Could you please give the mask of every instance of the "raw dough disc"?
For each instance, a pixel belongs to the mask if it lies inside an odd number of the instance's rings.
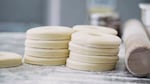
[[[48,48],[59,49],[63,49],[68,48],[68,45],[69,41],[65,40],[67,41],[42,41],[38,40],[40,41],[36,40],[26,40],[25,44],[27,47],[40,48]]]
[[[69,53],[69,50],[67,49],[45,49],[31,48],[25,48],[25,55],[30,55],[36,57],[43,57],[47,58],[56,57],[68,57]]]
[[[76,31],[91,31],[95,32],[104,33],[115,35],[117,35],[117,31],[114,29],[109,27],[99,26],[85,25],[77,25],[72,28]]]
[[[81,46],[85,46],[93,48],[102,48],[113,49],[116,48],[114,49],[121,47],[118,45],[96,45],[92,44],[94,45],[88,44],[86,44],[82,42],[76,41],[71,41],[71,42]]]
[[[119,37],[112,35],[106,34],[102,33],[104,34],[100,33],[87,31],[79,31],[81,32],[77,32],[73,33],[71,37],[72,37],[71,40],[72,41],[78,42],[77,41],[81,43],[92,45],[97,45],[97,46],[101,45],[106,46],[119,46],[121,42],[121,39]]]
[[[119,57],[117,56],[93,56],[83,55],[72,52],[70,52],[69,59],[71,59],[79,62],[92,63],[116,63],[118,61]]]
[[[30,56],[27,56],[27,54],[24,58],[24,62],[29,64],[40,65],[47,65],[51,66],[58,65],[64,65],[66,63],[66,59],[68,58],[52,58],[54,59],[50,58],[52,59],[42,58],[38,58]]]
[[[27,34],[27,39],[44,40],[69,40],[71,37],[72,32],[73,34],[73,29],[67,27],[57,26],[42,26],[44,27],[39,27],[33,28],[28,30],[26,34]]]
[[[73,52],[81,54],[88,55],[98,56],[102,55],[107,56],[117,56],[118,54],[117,52],[116,54],[108,53],[97,52],[93,52],[83,51],[75,49],[70,49],[70,52]]]
[[[0,68],[11,67],[18,66],[22,64],[22,57],[19,55],[15,53],[7,52],[0,52]]]
[[[119,49],[98,49],[84,46],[81,46],[70,42],[69,45],[69,49],[72,51],[78,51],[92,53],[94,53],[97,54],[95,53],[100,54],[104,54],[113,55],[118,53]]]
[[[106,71],[113,70],[115,67],[116,63],[112,64],[93,64],[81,62],[76,61],[68,59],[67,60],[66,66],[70,68],[80,70],[93,71]]]

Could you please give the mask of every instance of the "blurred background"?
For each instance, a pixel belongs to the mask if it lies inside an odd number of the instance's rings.
[[[141,19],[141,11],[139,7],[140,2],[141,3],[150,3],[150,0],[0,0],[0,32],[25,32],[27,29],[38,26],[52,25],[71,26],[78,24],[78,25],[83,24],[102,25],[116,27],[116,28],[122,24],[122,23],[131,18]]]

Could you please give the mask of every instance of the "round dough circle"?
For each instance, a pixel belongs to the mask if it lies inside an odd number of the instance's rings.
[[[79,31],[81,32],[77,32],[73,33],[71,37],[72,37],[71,41],[73,41],[77,42],[77,41],[81,43],[92,45],[97,45],[97,46],[101,45],[106,46],[119,46],[121,42],[121,39],[119,37],[112,35],[99,33],[87,31]]]
[[[115,67],[116,63],[112,64],[93,64],[80,62],[68,59],[67,60],[66,66],[70,68],[80,70],[93,71],[106,71],[113,70]]]
[[[69,40],[71,37],[72,32],[73,34],[73,29],[67,27],[57,26],[42,26],[44,27],[39,27],[33,28],[28,30],[26,34],[27,34],[27,39],[42,40]]]
[[[22,57],[19,55],[15,53],[7,52],[0,52],[0,68],[11,67],[18,66],[22,64]]]
[[[26,55],[24,58],[24,62],[28,64],[39,65],[47,65],[51,66],[60,65],[64,65],[66,63],[66,59],[68,58],[49,58],[51,59],[44,58],[40,58],[29,56]]]
[[[104,48],[109,49],[117,49],[121,46],[117,45],[97,45],[91,44],[93,45],[89,44],[86,44],[82,42],[76,41],[71,41],[71,42],[81,46],[85,46],[93,48],[99,48],[97,49],[101,48],[99,49],[103,48],[106,49]]]
[[[57,49],[64,49],[68,48],[68,45],[69,41],[65,40],[67,41],[47,41],[33,40],[26,40],[25,42],[25,46],[35,48],[46,48],[50,49],[48,48]]]
[[[83,55],[72,52],[70,52],[69,59],[81,62],[90,63],[116,63],[118,61],[119,57],[117,56],[95,56]]]
[[[113,55],[118,53],[119,49],[98,49],[84,46],[81,46],[70,42],[69,45],[69,49],[72,51],[77,51],[91,53],[92,54],[93,53],[97,54],[101,54],[104,55],[102,54],[106,55],[104,54],[109,55]]]
[[[67,49],[44,49],[30,48],[25,48],[25,55],[30,55],[36,57],[42,57],[45,58],[43,57],[48,58],[54,57],[52,58],[59,57],[68,57],[69,54],[69,50]]]
[[[108,34],[117,35],[117,31],[114,29],[109,27],[99,26],[85,25],[77,25],[72,28],[76,31],[91,31],[95,32],[104,33]]]

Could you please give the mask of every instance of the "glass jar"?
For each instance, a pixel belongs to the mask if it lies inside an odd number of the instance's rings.
[[[120,28],[120,24],[121,24],[119,15],[118,14],[116,11],[116,0],[88,0],[87,4],[89,16],[88,22],[92,25],[94,25],[105,26],[113,28],[117,30]]]

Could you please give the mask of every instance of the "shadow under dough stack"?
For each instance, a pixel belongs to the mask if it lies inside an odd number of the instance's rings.
[[[92,71],[106,71],[114,69],[119,58],[118,56],[119,48],[121,41],[121,39],[113,34],[111,34],[99,32],[99,30],[95,30],[94,33],[92,29],[92,31],[88,31],[82,30],[72,34],[72,37],[70,42],[69,45],[70,54],[68,60],[67,58],[67,62],[66,66],[73,69],[83,70]],[[107,29],[103,28],[105,29],[105,32],[107,32]]]
[[[69,42],[71,38],[71,33],[72,35],[73,31],[72,29],[67,27],[53,26],[42,26],[44,27],[40,27],[29,29],[26,34],[27,34],[26,36],[25,47],[26,45],[25,51],[24,62],[29,64],[42,65],[64,65],[69,54],[68,45]]]

